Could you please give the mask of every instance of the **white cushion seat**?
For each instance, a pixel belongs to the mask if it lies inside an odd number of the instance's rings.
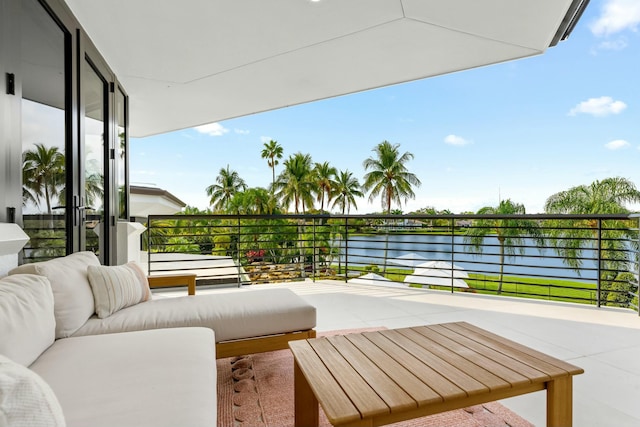
[[[49,280],[53,292],[55,323],[55,338],[63,338],[71,335],[82,326],[95,311],[94,296],[87,275],[87,269],[89,265],[99,266],[100,262],[94,253],[86,251],[74,253],[64,257],[52,259],[47,261],[29,264],[25,264],[11,270],[8,274],[32,274],[44,276]]]
[[[215,426],[217,418],[216,399],[216,382],[214,333],[204,328],[179,328],[95,336],[73,337],[57,341],[29,367],[46,381],[54,392],[63,410],[68,427],[94,427],[135,426],[140,427]]]
[[[206,327],[215,331],[216,342],[241,339],[313,329],[316,324],[316,308],[288,289],[263,289],[261,290],[241,290],[204,295],[188,296],[172,298],[157,298],[118,311],[103,320],[93,315],[73,336],[80,336],[164,328],[187,327]]]
[[[42,276],[25,274],[5,277],[0,279],[0,353],[6,356],[15,362],[28,366],[54,342],[56,325],[54,314],[54,298],[49,280]]]

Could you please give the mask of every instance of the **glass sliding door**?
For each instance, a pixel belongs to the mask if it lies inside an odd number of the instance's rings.
[[[3,168],[4,178],[0,183],[0,221],[14,221],[23,226],[30,238],[18,262],[34,262],[63,256],[73,252],[89,250],[97,254],[103,264],[114,264],[117,259],[117,220],[128,220],[128,97],[104,59],[61,0],[0,0],[0,11],[10,11],[11,18],[0,13],[3,34],[11,34],[11,44],[0,38],[0,66],[7,88],[0,104],[0,163],[8,166]]]
[[[127,189],[128,180],[126,172],[128,163],[127,142],[127,100],[126,96],[119,87],[116,91],[116,133],[117,131],[116,145],[115,168],[116,168],[117,208],[117,218],[120,220],[129,220],[129,215]]]
[[[68,106],[67,87],[68,78],[66,68],[69,37],[37,0],[23,0],[21,18],[21,76],[22,80],[21,121],[22,149],[22,207],[23,227],[31,239],[23,252],[24,262],[32,262],[66,255],[67,250],[68,220],[66,215],[67,189]]]
[[[83,63],[82,82],[82,97],[84,108],[84,122],[83,126],[84,142],[82,153],[84,174],[80,178],[80,182],[84,183],[81,201],[84,207],[85,221],[85,236],[84,240],[85,248],[96,253],[103,263],[108,257],[105,251],[109,249],[110,229],[105,213],[108,206],[108,198],[106,182],[108,171],[105,166],[105,162],[109,139],[107,121],[107,112],[108,86],[107,82],[96,70],[87,58]]]

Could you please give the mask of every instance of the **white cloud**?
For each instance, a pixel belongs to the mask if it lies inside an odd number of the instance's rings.
[[[610,96],[603,96],[598,98],[591,98],[580,103],[570,110],[569,115],[574,116],[580,113],[590,114],[598,117],[605,116],[612,114],[617,114],[623,111],[628,106],[623,102],[618,100],[614,101]]]
[[[596,21],[590,25],[590,29],[595,36],[606,36],[626,30],[637,31],[640,21],[640,2],[637,0],[607,0],[602,7],[601,14]]]
[[[234,132],[237,134],[245,135],[250,133],[250,131],[249,130],[237,129],[238,128],[234,129]]]
[[[260,140],[262,143],[268,143],[271,139],[272,141],[272,138],[268,136],[262,136],[261,135]]]
[[[467,145],[472,143],[472,141],[466,139],[460,136],[459,136],[451,134],[447,136],[446,136],[444,140],[446,144],[457,146],[462,146]]]
[[[621,37],[615,40],[607,40],[602,42],[597,45],[596,49],[599,50],[620,51],[626,48],[628,45],[627,38]]]
[[[229,132],[229,129],[225,128],[218,123],[211,123],[209,124],[195,127],[194,129],[199,132],[205,134],[212,136],[221,136]]]
[[[624,140],[620,139],[616,140],[613,140],[605,144],[605,147],[610,150],[616,150],[626,148],[630,146],[630,143]]]

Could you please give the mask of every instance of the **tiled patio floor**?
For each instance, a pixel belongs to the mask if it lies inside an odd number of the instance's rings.
[[[586,373],[574,378],[574,426],[640,426],[640,318],[634,311],[540,301],[422,290],[390,288],[361,285],[348,285],[334,281],[308,281],[284,284],[258,285],[254,287],[278,286],[290,288],[317,307],[318,320],[317,331],[378,326],[392,328],[453,321],[466,321],[584,368]],[[544,391],[506,400],[501,402],[536,425],[545,426],[545,398]],[[198,293],[223,292],[228,290],[198,289]],[[162,292],[163,296],[185,295],[181,292]]]

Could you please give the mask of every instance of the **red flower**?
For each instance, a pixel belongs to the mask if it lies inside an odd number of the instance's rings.
[[[264,256],[265,252],[265,250],[261,249],[257,250],[249,250],[246,254],[247,257],[250,258],[261,258]]]

